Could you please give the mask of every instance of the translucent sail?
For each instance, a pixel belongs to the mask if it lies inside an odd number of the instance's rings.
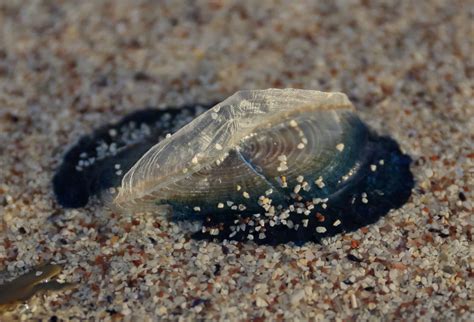
[[[229,155],[239,151],[243,142],[257,133],[264,131],[282,123],[297,119],[300,123],[310,116],[315,116],[315,121],[320,128],[329,125],[339,126],[341,115],[350,115],[354,109],[345,94],[339,93],[327,93],[311,90],[289,89],[268,89],[259,90],[240,91],[215,106],[169,137],[159,142],[144,154],[138,162],[124,176],[114,203],[120,207],[140,209],[148,208],[150,204],[162,204],[174,198],[175,192],[171,187],[197,185],[202,192],[206,180],[202,180],[202,172],[211,172],[221,164],[229,161],[232,169],[240,165],[229,159]],[[344,134],[344,131],[339,128],[338,134],[323,145],[323,149],[330,144],[333,148]],[[317,111],[325,111],[318,121]],[[199,184],[196,180],[197,173],[201,179]],[[209,193],[214,187],[208,186]]]

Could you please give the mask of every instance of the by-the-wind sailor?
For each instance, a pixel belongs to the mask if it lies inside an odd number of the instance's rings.
[[[170,136],[158,140],[125,174],[113,202],[117,207],[135,211],[171,208],[174,219],[203,221],[203,230],[195,236],[222,239],[253,240],[259,243],[276,243],[292,241],[318,241],[322,238],[346,231],[350,231],[374,222],[391,209],[399,207],[409,198],[414,180],[409,170],[410,158],[402,153],[394,140],[375,134],[358,118],[352,105],[344,94],[292,89],[271,89],[239,92],[202,114]]]

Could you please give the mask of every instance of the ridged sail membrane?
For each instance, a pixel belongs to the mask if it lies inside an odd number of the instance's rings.
[[[243,204],[247,210],[258,209],[257,199],[271,189],[274,193],[273,198],[284,202],[288,194],[285,186],[293,187],[298,177],[302,176],[313,185],[318,177],[338,174],[343,175],[353,167],[360,147],[364,145],[365,127],[359,125],[351,104],[345,94],[293,89],[271,89],[238,92],[206,112],[171,136],[152,147],[124,176],[115,203],[121,207],[139,209],[150,209],[149,205],[171,204],[183,209],[199,209],[203,212],[222,210],[216,206],[222,203]],[[339,144],[348,148],[341,151],[335,148]]]

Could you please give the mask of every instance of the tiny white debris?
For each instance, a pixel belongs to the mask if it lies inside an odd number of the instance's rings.
[[[255,237],[251,234],[248,234],[247,238],[249,239],[247,240],[253,240],[254,238]]]
[[[341,152],[344,150],[344,144],[342,143],[340,143],[336,145],[336,149]]]
[[[191,161],[193,164],[197,164],[198,162],[198,160],[196,156],[194,156]]]
[[[297,146],[298,149],[304,149],[305,145],[304,143],[299,143]]]
[[[325,183],[323,182],[323,178],[320,176],[315,182],[316,185],[320,188],[321,188],[321,189],[325,187]]]
[[[371,164],[370,167],[371,171],[375,172],[377,170],[377,166],[375,164]]]
[[[122,170],[118,170],[117,172],[116,170],[116,175],[118,176],[122,175],[123,171],[122,173]]]
[[[228,207],[230,207],[235,203],[232,201],[227,201],[226,203]]]
[[[268,198],[264,196],[260,196],[259,199],[263,206],[264,205],[269,205],[271,203],[271,199]]]
[[[304,181],[302,184],[302,186],[303,190],[308,191],[312,188],[311,187],[308,183],[309,182]]]
[[[382,165],[384,165],[384,161],[382,158],[380,161],[379,159],[379,164]]]
[[[302,185],[298,184],[294,187],[294,193],[296,193],[296,194],[300,192],[301,188],[301,186]]]
[[[316,226],[316,232],[319,233],[324,233],[328,230],[326,228],[322,226],[318,226],[317,228]]]
[[[36,271],[35,275],[38,276],[40,276],[44,273],[41,271]]]
[[[171,136],[171,134],[169,133],[167,134],[166,134],[165,138],[170,138]]]
[[[309,219],[303,219],[302,222],[304,227],[307,227],[309,222]]]
[[[298,124],[295,120],[291,120],[289,123],[290,126],[293,127],[297,127],[298,125]]]
[[[265,191],[265,193],[267,196],[273,193],[273,190],[271,189],[269,189]]]
[[[341,223],[342,222],[338,219],[339,220],[336,220],[333,224],[334,227],[336,227],[340,225]]]
[[[287,160],[286,155],[281,155],[276,158],[280,161],[286,161]]]
[[[108,132],[111,137],[115,137],[117,134],[117,130],[115,129],[110,129],[109,132]]]
[[[201,211],[201,208],[197,206],[193,208],[193,210],[198,212]]]
[[[114,168],[118,170],[119,168],[120,170],[121,165],[120,164],[116,164],[115,163]]]
[[[323,209],[326,209],[327,208],[327,204],[326,203],[322,203],[322,205],[321,205]]]
[[[218,118],[218,114],[214,112],[211,113],[211,118],[215,120],[216,119]]]
[[[224,208],[224,204],[220,202],[219,204],[218,202],[217,208]]]
[[[300,175],[296,178],[296,180],[297,182],[302,183],[304,181],[304,177]]]
[[[243,195],[244,198],[249,199],[250,197],[249,193],[244,191],[242,195]]]
[[[358,307],[358,305],[357,300],[354,293],[352,293],[351,296],[351,304],[353,309],[359,308]]]
[[[236,190],[239,191],[241,190],[241,186],[240,185],[236,185]]]
[[[217,150],[221,150],[224,148],[218,143],[217,144],[216,142],[215,147]]]
[[[368,203],[368,199],[364,197],[363,196],[362,201],[365,205],[366,204]]]

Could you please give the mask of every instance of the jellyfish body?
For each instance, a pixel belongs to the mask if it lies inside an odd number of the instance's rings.
[[[113,202],[116,207],[135,212],[170,206],[175,218],[181,220],[199,220],[203,222],[203,230],[195,236],[205,238],[252,240],[261,243],[276,243],[292,241],[318,241],[322,238],[346,231],[351,231],[376,221],[391,209],[401,206],[410,196],[413,180],[409,168],[410,158],[402,153],[394,140],[375,134],[359,119],[352,105],[344,94],[292,89],[271,89],[267,90],[239,92],[206,111],[170,136],[159,139],[152,147],[146,145],[146,151],[124,175]]]

